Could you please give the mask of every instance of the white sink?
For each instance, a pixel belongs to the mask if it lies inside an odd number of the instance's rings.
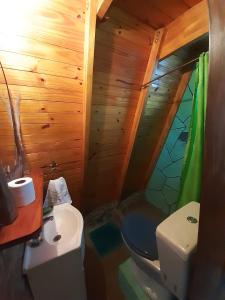
[[[47,221],[44,225],[43,232],[43,236],[46,241],[50,244],[56,247],[61,247],[66,248],[70,245],[74,247],[74,245],[80,242],[80,232],[82,232],[83,226],[83,221],[82,217],[80,213],[77,209],[70,205],[64,204],[54,207],[53,214],[53,220]],[[56,236],[60,236],[57,240]]]
[[[44,300],[49,299],[60,300],[64,299],[69,300],[86,300],[86,294],[84,268],[83,266],[84,254],[83,225],[83,219],[81,213],[70,204],[62,204],[54,207],[53,212],[44,217],[47,218],[43,225],[42,240],[37,247],[32,247],[28,241],[26,246],[23,265],[23,269],[28,279],[31,290],[35,300]]]
[[[73,250],[80,248],[82,242],[83,230],[83,218],[80,212],[76,208],[71,205],[66,203],[67,204],[63,204],[55,206],[52,212],[44,218],[52,216],[54,218],[43,223],[42,237],[43,239],[39,246],[35,247],[31,247],[28,242],[25,250],[24,261],[24,270],[26,270],[41,264],[45,262],[65,254]]]

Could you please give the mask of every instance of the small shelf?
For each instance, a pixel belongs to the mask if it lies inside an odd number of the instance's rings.
[[[43,196],[43,175],[41,169],[34,169],[36,170],[31,170],[29,176],[33,178],[34,185],[36,198],[31,204],[18,208],[18,216],[12,224],[4,226],[0,228],[0,248],[4,248],[27,240],[40,231],[42,224],[42,218]]]

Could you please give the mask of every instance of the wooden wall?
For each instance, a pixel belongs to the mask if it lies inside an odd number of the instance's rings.
[[[86,193],[85,207],[90,210],[97,206],[114,200],[118,200],[116,193],[117,185],[120,179],[120,171],[124,161],[130,130],[134,115],[140,90],[147,64],[152,42],[154,32],[149,26],[145,25],[139,21],[112,4],[107,14],[107,19],[97,24],[93,82],[92,109],[90,131],[90,141]]]
[[[98,206],[118,199],[123,179],[123,172],[129,150],[128,144],[142,84],[153,41],[155,31],[143,22],[139,16],[133,17],[131,12],[125,11],[121,1],[113,1],[104,19],[97,23],[96,38],[94,46],[95,20],[95,8],[91,8],[92,22],[85,22],[88,0],[23,0],[19,1],[9,0],[1,3],[0,20],[0,57],[13,99],[19,98],[21,102],[20,107],[23,139],[28,163],[30,167],[37,166],[43,168],[46,182],[51,178],[62,176],[66,178],[75,205],[79,205],[83,176],[87,165],[84,206],[88,211]],[[150,144],[154,144],[161,129],[179,81],[179,76],[173,75],[162,80],[162,85],[157,89],[150,87],[148,104],[142,118],[137,139],[132,156],[124,190],[135,190],[139,185],[135,182],[142,173],[145,158],[151,154]],[[183,57],[174,56],[161,62],[157,72],[163,72],[183,61]],[[95,46],[94,69],[92,99],[87,93],[91,94],[92,64],[84,64],[85,57],[89,55],[91,61]],[[0,72],[0,96],[7,98],[3,75]],[[0,137],[4,140],[10,131],[0,124]],[[189,4],[169,18],[173,19],[198,1]],[[6,110],[0,106],[2,117],[6,125]],[[169,23],[171,19],[164,23],[159,22],[153,27],[157,28]],[[84,53],[89,45],[85,47],[85,40],[89,40],[91,50]],[[85,39],[85,23],[91,37]],[[56,171],[49,168],[53,161],[57,164]],[[89,111],[92,101],[90,127],[89,124]],[[88,164],[84,163],[89,149]],[[12,153],[13,149],[9,144],[8,152]],[[157,7],[162,4],[159,0]]]
[[[86,0],[30,0],[32,1],[24,0],[20,1],[5,1],[1,2],[0,21],[0,59],[3,65],[11,93],[14,99],[20,98],[22,131],[27,160],[30,166],[37,166],[44,169],[46,180],[61,175],[65,177],[74,201],[79,198],[81,183],[83,128],[83,63],[84,41],[85,9]],[[4,81],[0,73],[0,93],[6,97]],[[53,160],[58,166],[56,171],[52,172],[49,166]],[[2,122],[1,125],[1,138],[7,133],[2,133]]]

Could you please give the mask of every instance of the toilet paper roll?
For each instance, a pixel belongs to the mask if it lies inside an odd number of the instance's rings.
[[[12,193],[14,199],[15,199],[17,207],[19,207],[27,205],[31,203],[35,200],[35,192],[32,178],[28,177],[22,177],[24,178],[19,178],[9,182],[8,185],[8,186]]]

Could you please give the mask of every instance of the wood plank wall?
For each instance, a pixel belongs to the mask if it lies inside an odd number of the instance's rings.
[[[98,206],[117,199],[115,193],[117,185],[119,180],[118,175],[123,164],[131,126],[135,111],[142,81],[145,72],[153,38],[154,32],[149,26],[145,25],[118,8],[113,3],[106,15],[106,20],[97,24],[96,37],[94,69],[93,84],[92,110],[90,130],[90,142],[86,194],[86,208],[90,210]],[[123,81],[130,83],[126,85]]]
[[[37,166],[43,168],[45,173],[45,179],[61,176],[65,177],[74,200],[78,199],[80,195],[81,182],[83,122],[83,63],[84,41],[85,9],[86,0],[61,0],[29,1],[24,0],[15,2],[13,9],[10,5],[11,1],[5,1],[1,3],[0,20],[0,59],[4,68],[11,93],[15,100],[19,96],[21,103],[21,113],[22,131],[27,160],[30,166]],[[7,97],[3,78],[0,72],[0,93],[1,97]],[[55,173],[48,167],[54,160],[58,166]],[[1,126],[1,138],[7,134]],[[15,8],[17,2],[19,6]]]

